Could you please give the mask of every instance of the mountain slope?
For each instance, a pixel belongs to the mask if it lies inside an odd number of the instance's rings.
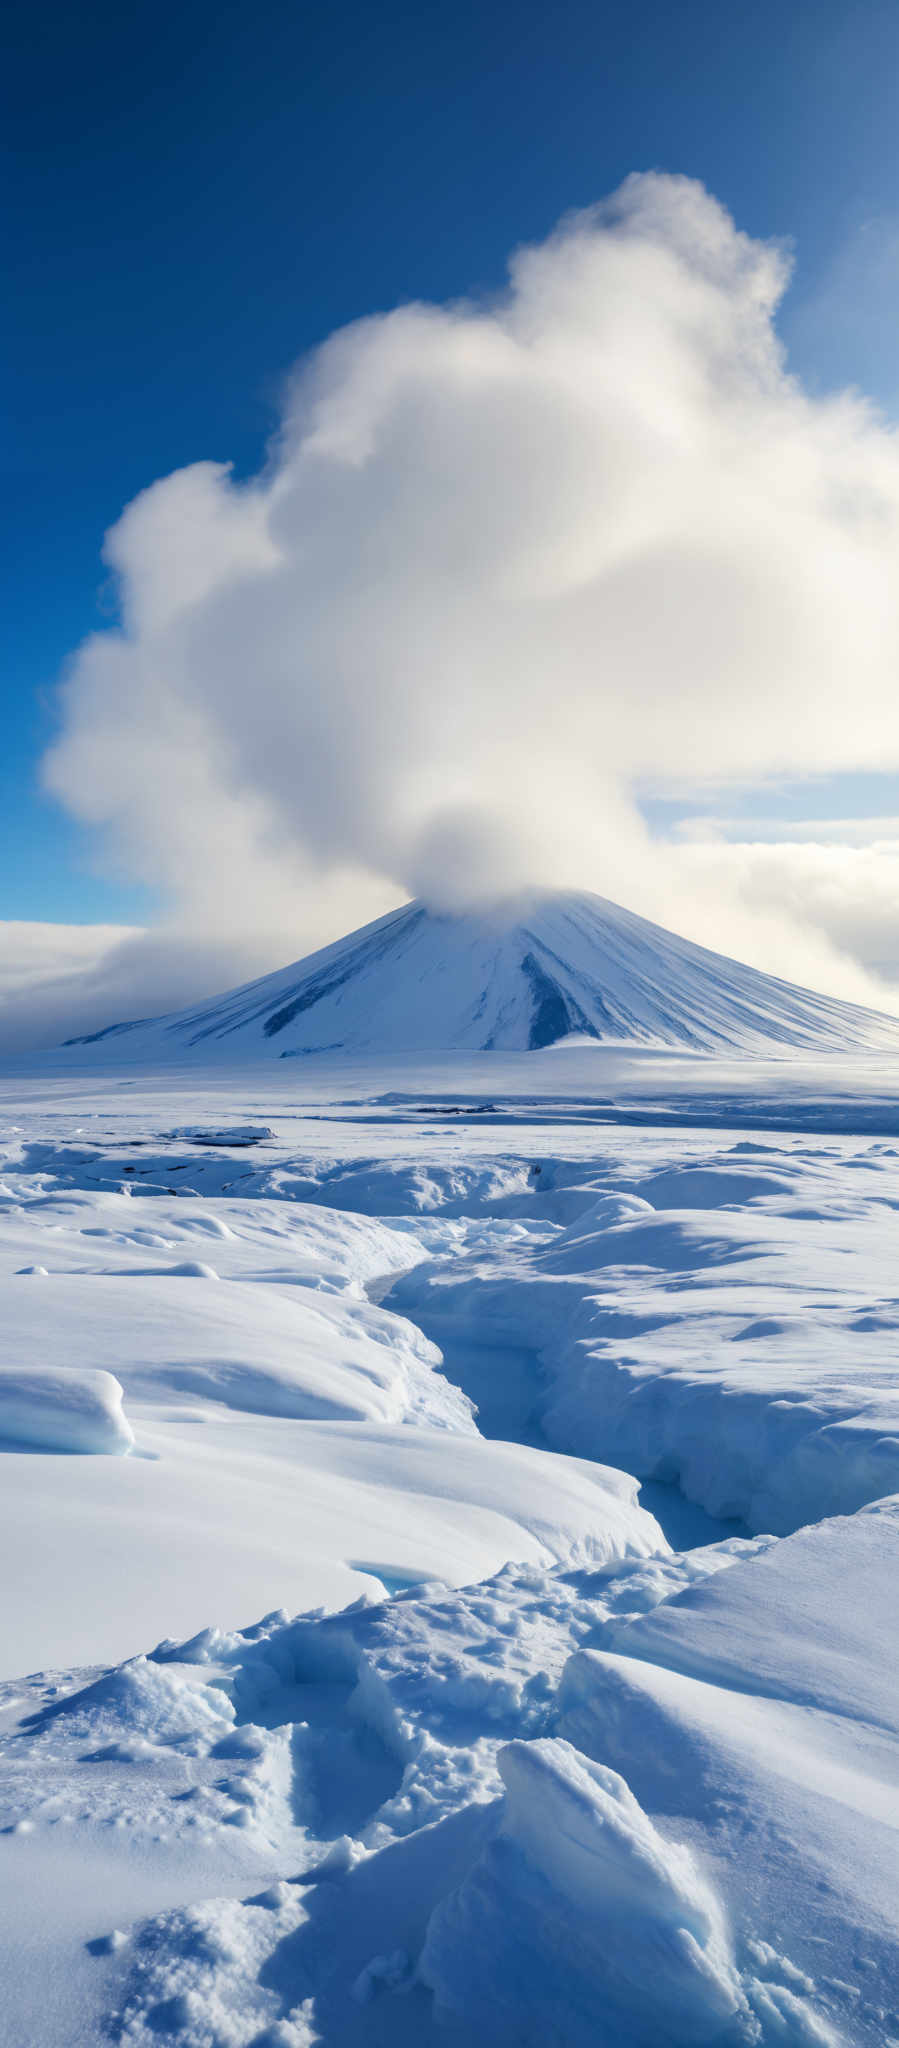
[[[118,1025],[69,1044],[156,1063],[191,1055],[282,1055],[319,1051],[525,1050],[547,1046],[573,1034],[607,1043],[656,1045],[711,1051],[899,1049],[899,1020],[794,986],[704,949],[592,894],[544,894],[503,913],[440,914],[415,901],[284,969],[174,1016]]]

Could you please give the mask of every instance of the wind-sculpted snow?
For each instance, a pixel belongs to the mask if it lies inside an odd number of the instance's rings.
[[[4,1445],[0,1517],[4,1554],[22,1561],[0,1585],[0,1623],[9,1670],[137,1650],[147,1629],[192,1631],[211,1617],[230,1624],[267,1602],[343,1604],[357,1593],[419,1578],[477,1579],[512,1556],[542,1563],[660,1541],[655,1523],[636,1503],[636,1484],[577,1459],[482,1441],[467,1397],[442,1371],[439,1351],[412,1322],[366,1298],[426,1252],[415,1228],[270,1197],[137,1195],[101,1148],[40,1145],[15,1133],[0,1202],[0,1268],[5,1294],[0,1343],[0,1440]],[[40,1459],[37,1450],[123,1450],[134,1444],[136,1455],[123,1459]],[[432,1232],[451,1245],[460,1225],[434,1222]],[[218,1187],[222,1156],[204,1155]]]
[[[426,1427],[475,1432],[469,1402],[438,1373],[439,1353],[413,1326],[363,1301],[287,1284],[283,1290],[237,1279],[217,1285],[218,1271],[196,1262],[148,1264],[132,1272],[52,1274],[43,1290],[10,1284],[0,1344],[1,1355],[31,1360],[43,1354],[60,1376],[67,1365],[82,1379],[90,1359],[109,1376],[114,1365],[121,1378],[129,1416],[155,1419],[162,1403],[173,1413],[179,1404],[215,1403],[248,1414],[306,1419],[420,1423]]]
[[[246,1632],[210,1629],[80,1685],[76,1676],[22,1686],[1,1767],[19,1870],[44,1833],[75,1810],[89,1855],[102,1842],[107,1865],[124,1833],[132,1866],[164,1838],[173,1871],[218,1868],[221,1888],[122,1931],[103,1874],[88,1940],[112,2038],[147,2048],[162,2035],[188,2048],[337,2041],[562,2044],[823,2044],[886,2041],[896,1942],[875,1897],[886,1854],[895,1857],[899,1816],[878,1785],[885,1752],[871,1743],[866,1694],[846,1692],[818,1808],[828,1807],[830,1868],[855,1841],[860,1800],[877,1801],[880,1863],[842,1895],[817,1892],[820,1865],[791,1838],[813,1765],[784,1791],[778,1746],[757,1744],[726,1799],[682,1723],[660,1740],[666,1703],[621,1719],[619,1671],[635,1695],[672,1675],[639,1662],[641,1636],[691,1604],[722,1616],[719,1645],[736,1662],[758,1577],[758,1614],[787,1636],[791,1617],[791,1544],[735,1539],[684,1556],[620,1557],[599,1568],[513,1566],[471,1589],[424,1588],[328,1617],[273,1615]],[[865,1564],[879,1563],[871,1598],[854,1621],[857,1650],[875,1651],[890,1627],[881,1600],[899,1517],[871,1518]],[[826,1557],[799,1577],[831,1587],[828,1633],[808,1706],[812,1729],[832,1725],[835,1616],[840,1607]],[[738,1664],[744,1723],[771,1710],[746,1658]],[[843,1912],[839,1973],[823,1964],[814,1929]],[[750,1877],[754,1858],[771,1855],[778,1888],[770,1898]],[[728,1629],[730,1579],[742,1582],[738,1618]],[[767,1816],[779,1801],[785,1825],[772,1845]],[[849,1524],[847,1601],[857,1598]],[[821,1531],[840,1557],[844,1524]],[[30,1767],[13,1764],[25,1738]],[[633,1658],[616,1648],[633,1636]]]
[[[833,1129],[889,1110],[883,1073],[866,1094],[854,1070],[824,1137],[810,1137],[795,1084],[741,1082],[741,1131],[621,1125],[622,1105],[541,1092],[492,1054],[502,1086],[489,1096],[394,1065],[360,1084],[295,1062],[220,1082],[111,1075],[70,1103],[66,1083],[17,1083],[0,1130],[0,1634],[11,1679],[0,1691],[0,1944],[17,1963],[2,1975],[2,2048],[324,2048],[893,2048],[899,2041],[899,1676],[894,1615],[899,1559],[899,1412],[895,1262],[899,1153],[891,1141]]]
[[[894,1147],[869,1145],[843,1159],[837,1150],[770,1146],[757,1161],[739,1145],[710,1151],[695,1144],[687,1163],[643,1174],[625,1170],[618,1146],[607,1179],[590,1182],[547,1162],[538,1177],[545,1214],[569,1219],[536,1240],[511,1240],[466,1259],[420,1265],[388,1297],[461,1358],[467,1345],[527,1346],[534,1360],[533,1413],[546,1443],[613,1461],[643,1476],[673,1481],[712,1514],[783,1533],[824,1515],[850,1510],[899,1488],[899,1393],[895,1256],[899,1177]]]
[[[898,2033],[895,1994],[899,1855],[899,1769],[897,1765],[897,1644],[892,1619],[899,1552],[899,1500],[892,1499],[852,1517],[798,1533],[729,1575],[726,1599],[717,1598],[712,1581],[682,1591],[666,1609],[611,1629],[612,1650],[586,1649],[567,1666],[560,1695],[560,1728],[570,1741],[625,1774],[639,1800],[676,1832],[689,1815],[692,1839],[721,1872],[734,1925],[755,1930],[750,1943],[773,2015],[783,2009],[787,2039],[795,2002],[825,1961],[832,1995],[844,2011],[839,2037],[854,2044],[892,2042]],[[788,1928],[795,1975],[773,1985],[770,1951]]]
[[[503,2043],[552,2040],[564,2010],[564,2039],[574,2048],[627,2041],[634,2048],[655,2048],[655,2044],[752,2039],[751,2014],[731,1955],[722,1907],[686,1849],[661,1837],[619,1774],[586,1758],[565,1741],[553,1740],[511,1743],[498,1758],[505,1794],[497,1828],[462,1886],[438,1906],[431,1918],[419,1970],[435,1993],[437,2007],[465,2021],[474,2035]]]
[[[475,1049],[535,1051],[575,1036],[610,1044],[662,1045],[699,1051],[797,1049],[843,1053],[850,1047],[899,1051],[899,1020],[793,986],[689,942],[598,896],[560,892],[506,905],[490,913],[440,914],[414,902],[285,969],[175,1016],[120,1026],[69,1043],[79,1064],[120,1060],[165,1066],[174,1060],[344,1053]]]
[[[680,1671],[723,1689],[740,1690],[750,1669],[753,1691],[761,1697],[782,1700],[899,1735],[899,1652],[891,1616],[899,1557],[899,1499],[896,1495],[849,1517],[825,1520],[755,1554],[756,1570],[737,1572],[727,1580],[725,1600],[711,1576],[693,1580],[663,1606],[615,1629],[611,1634],[616,1650]]]
[[[593,1463],[459,1434],[401,1426],[308,1423],[242,1415],[214,1420],[200,1409],[179,1408],[175,1418],[137,1419],[140,1456],[123,1459],[48,1459],[5,1453],[0,1518],[4,1556],[17,1561],[0,1588],[3,1642],[13,1670],[102,1656],[117,1658],[137,1644],[146,1629],[192,1631],[207,1621],[235,1622],[266,1595],[294,1607],[305,1598],[339,1608],[348,1598],[434,1577],[473,1582],[512,1556],[537,1563],[649,1551],[664,1541],[654,1519],[636,1504],[636,1481],[622,1497]]]
[[[87,1367],[62,1369],[38,1364],[21,1368],[0,1364],[0,1448],[12,1449],[26,1445],[45,1451],[123,1455],[134,1443],[133,1432],[122,1410],[122,1386],[112,1373]],[[16,1338],[11,1332],[10,1350],[16,1351]],[[49,1319],[38,1314],[38,1329]],[[40,1351],[40,1335],[30,1349]]]

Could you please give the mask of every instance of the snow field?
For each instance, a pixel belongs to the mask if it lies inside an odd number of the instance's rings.
[[[760,2020],[776,2037],[777,2011],[782,2012],[785,2039],[805,2039],[794,2010],[814,1985],[839,2041],[890,2044],[899,2037],[896,1985],[899,1881],[899,1763],[897,1759],[897,1654],[893,1615],[899,1544],[899,1502],[895,1499],[781,1540],[764,1555],[728,1574],[727,1598],[716,1598],[712,1581],[687,1589],[656,1613],[611,1627],[607,1647],[582,1649],[566,1667],[559,1697],[559,1731],[579,1749],[624,1773],[635,1795],[670,1834],[683,1834],[718,1877],[746,1969],[761,1981],[752,1996]],[[779,1969],[772,1958],[786,1945],[790,1967]]]
[[[487,1330],[495,1347],[528,1346],[540,1371],[534,1413],[546,1444],[603,1458],[643,1476],[673,1481],[711,1514],[782,1534],[825,1515],[846,1512],[899,1488],[899,1383],[895,1369],[899,1303],[895,1290],[895,1251],[899,1180],[895,1147],[875,1144],[844,1160],[836,1150],[772,1146],[762,1165],[737,1144],[714,1148],[707,1162],[644,1175],[623,1172],[620,1156],[605,1183],[580,1181],[576,1169],[544,1164],[538,1177],[547,1216],[565,1215],[563,1227],[462,1258],[420,1264],[396,1284],[388,1299],[459,1356]]]
[[[2,1341],[4,1351],[27,1358],[43,1348],[58,1380],[68,1366],[77,1378],[92,1358],[108,1376],[118,1368],[130,1417],[152,1419],[162,1406],[218,1404],[231,1411],[314,1420],[421,1421],[424,1426],[474,1432],[469,1403],[434,1370],[440,1355],[412,1327],[368,1304],[320,1293],[237,1281],[211,1287],[208,1277],[173,1267],[130,1275],[52,1275],[40,1286],[9,1283]]]
[[[247,1632],[206,1631],[189,1643],[170,1642],[83,1687],[36,1682],[17,1703],[15,1726],[29,1733],[29,1764],[10,1847],[21,1869],[34,1836],[77,1812],[86,1847],[105,1836],[107,1856],[216,1854],[222,1877],[244,1868],[246,1893],[164,1913],[128,1935],[98,1926],[93,1944],[116,2038],[143,2046],[167,2034],[188,2047],[352,2040],[615,2043],[826,2043],[883,2040],[895,1939],[883,1926],[882,1855],[859,1886],[846,1781],[877,1796],[879,1752],[861,1700],[834,1717],[826,1646],[816,1665],[820,1701],[807,1710],[829,1729],[830,1869],[849,1853],[850,1886],[821,1896],[815,1837],[807,1864],[790,1833],[824,1750],[794,1782],[796,1749],[757,1739],[727,1798],[706,1759],[709,1714],[696,1733],[668,1700],[674,1674],[604,1648],[698,1606],[722,1615],[722,1643],[737,1660],[749,1614],[759,1635],[771,1620],[786,1647],[796,1583],[810,1631],[812,1586],[831,1589],[829,1642],[838,1641],[828,1549],[842,1542],[840,1524],[798,1538],[730,1540],[684,1557],[619,1560],[598,1570],[509,1566],[489,1582],[456,1592],[432,1587],[327,1617],[269,1618]],[[899,1509],[871,1519],[856,1566],[892,1569]],[[824,1981],[813,1930],[842,1913],[841,1947],[857,1957]],[[635,1696],[659,1683],[652,1721],[620,1714],[619,1670]],[[772,1712],[746,1664],[739,1669],[745,1718]],[[769,1893],[751,1881],[759,1854],[793,1880]],[[737,1624],[726,1638],[730,1579],[742,1580]],[[879,1800],[879,1827],[896,1854],[896,1815]],[[737,1758],[746,1732],[739,1720],[727,1738]],[[727,1736],[729,1694],[720,1693],[719,1728]],[[785,1823],[772,1843],[769,1816],[780,1810]]]
[[[711,1513],[784,1533],[807,1520],[852,1509],[899,1486],[899,1409],[895,1389],[894,1219],[899,1199],[897,1147],[886,1141],[755,1139],[614,1132],[582,1133],[581,1158],[498,1153],[496,1134],[428,1128],[380,1131],[381,1156],[358,1158],[359,1137],[341,1127],[342,1157],[326,1124],[318,1152],[301,1154],[281,1136],[266,1164],[203,1154],[204,1190],[245,1189],[238,1257],[216,1271],[262,1272],[263,1234],[326,1232],[327,1259],[340,1262],[345,1286],[351,1260],[364,1260],[362,1284],[453,1353],[449,1379],[466,1389],[465,1354],[486,1341],[530,1352],[540,1380],[537,1418],[543,1444],[611,1461],[642,1476],[672,1479]],[[122,1184],[121,1166],[136,1162],[135,1189],[179,1167],[120,1142],[118,1147],[27,1146],[28,1164],[43,1163],[47,1186],[75,1178]],[[160,1197],[171,1251],[198,1246],[209,1198]],[[447,1394],[425,1375],[426,1401],[415,1411],[432,1420]],[[299,1202],[330,1205],[305,1216],[301,1232],[288,1223]],[[309,1284],[329,1286],[320,1263]],[[129,1198],[109,1191],[98,1199],[121,1204]],[[381,1235],[363,1250],[365,1229]],[[249,1216],[261,1212],[255,1241]]]
[[[411,1227],[266,1196],[140,1196],[85,1148],[12,1145],[0,1208],[0,1272],[4,1277],[4,1315],[0,1335],[0,1441],[5,1442],[0,1530],[11,1567],[0,1586],[0,1619],[8,1671],[124,1656],[141,1648],[149,1632],[192,1632],[210,1620],[233,1626],[266,1604],[341,1606],[361,1592],[423,1578],[478,1579],[514,1556],[537,1563],[653,1548],[661,1534],[636,1502],[636,1484],[590,1463],[481,1440],[468,1398],[440,1371],[440,1353],[411,1322],[366,1297],[426,1250]],[[37,1451],[132,1451],[125,1461],[38,1457]],[[22,1269],[28,1251],[40,1253],[41,1274]],[[205,1163],[220,1182],[224,1162],[211,1153]],[[434,1223],[442,1238],[461,1226]]]
[[[403,1123],[289,1116],[252,1097],[120,1096],[113,1087],[77,1130],[57,1109],[18,1115],[1,1160],[0,1252],[10,1397],[64,1412],[111,1379],[135,1440],[125,1456],[91,1455],[89,1445],[2,1436],[3,1634],[12,1681],[0,1691],[0,1937],[30,1968],[3,1976],[0,2041],[52,2048],[159,2048],[440,2048],[688,2048],[893,2048],[899,2041],[895,1594],[899,1514],[891,1438],[899,1439],[893,1346],[897,1152],[889,1142],[530,1124],[515,1134],[403,1114]],[[679,1478],[693,1498],[756,1528],[675,1555],[639,1501],[631,1471]],[[486,1439],[470,1404],[506,1383],[489,1414],[504,1416],[518,1441]]]

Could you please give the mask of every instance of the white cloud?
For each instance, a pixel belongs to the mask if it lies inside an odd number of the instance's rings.
[[[140,928],[109,925],[73,925],[11,920],[0,923],[0,999],[46,982],[64,979],[90,971],[116,946],[143,935]]]
[[[32,1046],[44,1044],[67,1030],[70,1013],[82,1014],[87,992],[102,978],[104,964],[119,951],[141,944],[144,935],[139,928],[107,925],[71,925],[26,921],[0,921],[0,1046],[9,1051],[28,1051]]]
[[[660,848],[645,831],[633,793],[637,784],[703,785],[899,766],[899,444],[857,395],[813,400],[787,372],[773,322],[788,275],[783,251],[741,235],[716,201],[691,180],[646,175],[513,259],[507,293],[488,305],[406,306],[338,333],[297,370],[281,432],[260,478],[238,485],[222,465],[202,462],[154,484],[127,509],[105,548],[121,585],[123,626],[82,646],[64,689],[61,734],[45,765],[49,788],[103,838],[117,866],[169,893],[170,924],[129,952],[135,1009],[169,1007],[185,968],[229,981],[293,955],[421,888],[445,902],[530,880],[593,887],[718,945],[845,993],[874,995],[851,916],[825,915],[821,881],[795,865],[761,887],[759,864]]]
[[[814,986],[833,982],[832,961],[840,961],[840,993],[852,999],[899,1011],[899,834],[870,844],[701,840],[676,849],[682,879],[693,876],[701,900],[711,906],[711,920],[718,931],[722,907],[730,901],[735,912],[735,953],[792,980],[809,979]]]
[[[899,816],[791,819],[754,815],[733,817],[707,814],[679,819],[673,828],[673,836],[687,842],[727,840],[744,843],[808,843],[816,846],[891,847],[899,840]]]

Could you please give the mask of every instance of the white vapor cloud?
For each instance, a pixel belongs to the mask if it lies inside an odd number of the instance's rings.
[[[817,819],[767,818],[759,815],[734,817],[707,815],[678,819],[673,836],[684,841],[697,842],[726,840],[756,844],[808,843],[820,847],[871,848],[891,852],[899,843],[899,816],[869,816]]]
[[[156,1010],[289,959],[414,892],[446,905],[536,882],[594,888],[714,946],[860,1000],[883,999],[875,968],[899,953],[897,932],[868,944],[862,867],[847,889],[809,860],[708,841],[659,846],[642,823],[637,786],[692,788],[899,766],[899,447],[894,433],[856,393],[812,398],[788,372],[774,322],[790,269],[782,248],[749,239],[698,183],[648,173],[512,259],[508,289],[490,304],[409,305],[338,332],[295,371],[280,431],[260,476],[239,484],[223,463],[201,462],[153,484],[127,508],[105,544],[121,593],[121,629],[92,636],[77,653],[62,692],[60,733],[44,765],[48,788],[97,835],[117,869],[166,892],[167,922],[116,953],[113,1014]]]
[[[82,1015],[86,993],[102,981],[106,961],[144,941],[141,928],[109,925],[72,925],[13,920],[0,922],[0,1045],[7,1051],[27,1050],[36,1042],[49,1042],[68,1033],[71,1014]]]
[[[801,978],[791,948],[794,932],[805,933],[803,967],[808,959],[809,943],[818,944],[821,970],[810,978],[820,983],[826,972],[826,949],[844,961],[841,993],[899,1011],[899,829],[891,838],[856,844],[841,840],[767,841],[697,841],[683,848],[684,872],[693,874],[699,887],[719,903],[729,897],[740,909],[747,926],[743,951],[759,965],[764,950],[768,967],[789,979]]]
[[[142,928],[125,926],[54,924],[45,921],[0,921],[0,1000],[48,982],[64,981],[91,971],[116,947],[143,936]]]

